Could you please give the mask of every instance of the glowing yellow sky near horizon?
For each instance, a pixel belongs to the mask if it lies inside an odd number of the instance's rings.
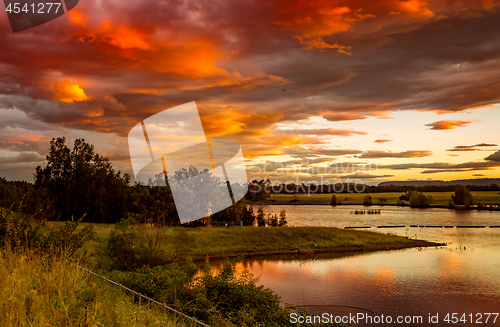
[[[356,120],[336,122],[330,122],[321,117],[311,117],[298,123],[286,124],[278,124],[278,130],[295,129],[349,129],[366,132],[366,135],[337,136],[322,136],[329,144],[317,145],[311,145],[310,148],[353,149],[364,151],[389,151],[394,152],[417,151],[431,151],[432,155],[423,157],[366,159],[351,155],[340,156],[335,160],[328,163],[343,162],[350,162],[369,163],[379,165],[386,165],[412,163],[420,164],[431,163],[443,163],[458,164],[478,161],[483,162],[485,157],[500,149],[500,137],[498,133],[498,121],[500,121],[500,104],[491,106],[451,113],[439,114],[429,111],[412,111],[408,110],[391,112],[392,119],[382,119],[374,117],[369,117],[363,120]],[[381,178],[372,181],[419,179],[436,179],[445,180],[479,178],[500,178],[499,168],[493,168],[486,170],[428,173],[420,173],[426,169],[393,170],[381,168],[370,173],[380,175],[394,175],[393,177]],[[472,121],[469,125],[443,130],[432,130],[427,124],[446,120],[457,121]],[[289,154],[279,156],[263,156],[248,161],[254,163],[269,161],[282,162],[293,159]],[[458,146],[471,146],[481,143],[495,144],[498,146],[480,147],[481,151],[445,151]],[[378,139],[392,140],[384,143],[374,143]],[[322,167],[327,163],[315,165]],[[480,174],[484,176],[473,176]]]

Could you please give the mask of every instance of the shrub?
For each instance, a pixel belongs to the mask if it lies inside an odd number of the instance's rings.
[[[298,311],[305,316],[310,314],[306,311],[287,304],[284,308],[280,304],[280,298],[271,290],[257,285],[258,280],[247,270],[239,272],[235,268],[236,262],[227,262],[223,264],[217,264],[217,268],[213,268],[208,265],[194,277],[197,270],[196,266],[189,260],[187,265],[182,268],[176,265],[161,266],[153,268],[145,267],[129,272],[116,271],[109,273],[108,277],[123,285],[183,312],[213,326],[280,326],[289,325],[290,310]],[[309,326],[307,323],[301,326]]]
[[[372,198],[371,196],[367,194],[363,199],[363,205],[366,206],[371,206],[372,204]]]
[[[165,229],[160,226],[151,229],[137,223],[132,219],[125,219],[116,224],[114,228],[110,233],[102,249],[101,263],[102,267],[110,270],[114,269],[119,270],[133,270],[143,266],[143,265],[153,267],[165,264],[176,260],[189,258],[194,241],[193,237],[189,235],[183,227],[176,227],[174,231],[174,236],[169,247],[164,246],[166,242]]]
[[[410,199],[410,191],[408,191],[408,192],[400,196],[399,199],[401,201],[409,201]]]
[[[164,303],[172,305],[180,310],[185,304],[186,297],[185,290],[189,290],[192,277],[197,270],[196,266],[190,260],[184,270],[175,264],[170,265],[151,267],[145,265],[137,269],[129,271],[113,271],[108,273],[108,277],[113,280],[142,294]]]
[[[10,210],[0,210],[0,247],[8,246],[13,250],[32,250],[38,253],[45,253],[58,256],[63,254],[71,256],[84,245],[84,243],[92,238],[94,234],[92,225],[87,225],[77,233],[74,233],[83,217],[77,221],[67,221],[63,225],[51,230],[47,233],[41,230],[42,225],[34,220],[31,216]],[[17,211],[22,211],[20,204]]]

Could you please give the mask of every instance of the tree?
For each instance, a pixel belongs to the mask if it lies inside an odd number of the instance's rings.
[[[40,192],[45,191],[52,198],[55,212],[64,220],[68,220],[74,217],[85,217],[85,221],[96,222],[116,222],[125,217],[127,212],[127,205],[130,177],[126,174],[122,176],[120,172],[116,173],[107,159],[94,152],[94,146],[88,143],[83,139],[76,139],[72,151],[65,145],[66,138],[53,139],[50,143],[50,152],[47,157],[47,166],[44,168],[37,166],[35,176],[35,189]]]
[[[241,214],[241,220],[242,220],[244,225],[247,226],[253,226],[256,218],[254,213],[253,208],[251,205],[248,206],[245,204],[242,209]]]
[[[432,202],[432,198],[431,196],[427,196],[421,192],[415,191],[409,191],[410,201],[410,206],[414,208],[416,207],[420,208],[429,207],[430,203]]]
[[[371,206],[372,204],[372,198],[371,196],[367,194],[363,199],[363,205],[366,206]]]
[[[257,224],[260,228],[261,226],[265,227],[265,214],[262,206],[261,205],[258,209],[257,214]]]
[[[473,204],[473,198],[468,188],[467,188],[462,185],[457,185],[456,189],[455,190],[455,194],[451,196],[452,200],[455,205],[464,205],[468,207]]]
[[[248,191],[244,197],[250,201],[255,202],[263,201],[269,198],[270,196],[270,191],[269,193],[271,183],[269,179],[265,180],[260,180],[262,181],[253,180],[248,186]]]
[[[272,214],[271,212],[269,213],[268,214],[268,219],[267,217],[268,223],[268,225],[272,227],[278,227],[278,225],[279,223],[277,214]]]
[[[335,194],[332,194],[330,202],[331,207],[332,206],[336,206],[337,204],[337,198]]]
[[[279,223],[278,221],[278,226],[281,227],[287,226],[287,222],[285,209],[282,209],[280,212]]]

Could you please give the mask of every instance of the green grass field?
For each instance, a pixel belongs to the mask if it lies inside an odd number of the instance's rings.
[[[259,202],[259,204],[266,205],[281,204],[279,205],[290,204],[312,205],[321,204],[330,204],[331,194],[292,195],[278,194],[274,194],[267,200]],[[475,203],[480,202],[483,204],[493,204],[500,205],[500,195],[495,191],[473,191],[472,193]],[[342,193],[340,194],[336,194],[337,202],[343,205],[351,205],[355,204],[359,205],[363,205],[363,199],[368,193]],[[395,193],[370,193],[374,205],[380,204],[380,198],[386,198],[386,205],[396,205],[403,192],[397,192]],[[432,196],[433,200],[431,204],[441,206],[447,206],[454,192],[428,192],[423,194]]]

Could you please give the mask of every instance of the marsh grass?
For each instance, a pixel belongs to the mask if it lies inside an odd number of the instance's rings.
[[[147,303],[134,302],[132,297],[116,287],[96,278],[79,269],[63,257],[55,258],[33,253],[28,251],[14,252],[7,247],[0,254],[0,323],[1,327],[21,326],[188,326],[184,323],[175,321],[175,317],[165,313],[162,309]]]

